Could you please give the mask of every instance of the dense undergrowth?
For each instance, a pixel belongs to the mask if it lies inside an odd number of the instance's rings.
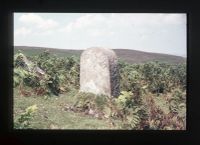
[[[59,95],[66,95],[72,91],[77,90],[75,95],[71,96],[73,101],[69,103],[66,109],[68,112],[79,113],[101,120],[106,120],[113,126],[109,129],[126,129],[149,130],[182,130],[186,129],[186,64],[175,64],[161,63],[157,61],[153,62],[148,62],[140,64],[129,64],[120,60],[119,59],[120,86],[121,94],[117,97],[111,97],[89,93],[78,92],[79,86],[79,58],[71,56],[72,57],[59,57],[51,55],[48,51],[42,53],[28,58],[33,63],[29,66],[24,60],[24,55],[20,52],[14,55],[14,88],[19,90],[18,93],[21,97],[36,96],[44,96],[44,100],[50,97],[56,97],[59,99]],[[15,125],[16,128],[28,128],[30,118],[32,114],[26,112],[16,114]],[[38,67],[45,72],[44,73],[40,73],[37,68]]]

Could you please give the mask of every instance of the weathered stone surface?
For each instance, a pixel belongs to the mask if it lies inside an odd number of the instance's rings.
[[[19,53],[17,57],[18,58],[14,58],[17,59],[21,62],[21,66],[23,66],[27,71],[32,72],[34,71],[35,72],[40,75],[44,75],[46,73],[44,71],[37,66],[33,64],[34,63],[27,59],[27,58],[24,54],[20,53]]]
[[[119,74],[118,70],[117,57],[114,51],[110,49],[102,48],[89,48],[82,53],[80,63],[80,91],[86,92],[90,92],[96,94],[101,94],[111,96],[118,96],[119,94]]]

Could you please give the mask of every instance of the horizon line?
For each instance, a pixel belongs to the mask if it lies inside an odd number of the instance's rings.
[[[62,48],[47,47],[43,46],[32,46],[18,45],[12,45],[15,47],[32,47],[46,49],[52,49],[67,50],[79,50],[77,51],[85,50],[89,48],[99,47],[101,46],[96,46],[88,47],[84,49],[76,49]],[[110,48],[108,49],[116,50],[114,49],[123,50],[130,50],[142,52],[149,53],[159,54],[170,55],[177,56],[185,58],[187,58],[187,54],[185,55],[179,55],[166,53],[156,52],[148,51],[144,51],[135,49],[123,48]],[[109,47],[100,47],[103,48],[107,48]]]

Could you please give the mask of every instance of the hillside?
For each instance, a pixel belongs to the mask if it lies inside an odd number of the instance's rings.
[[[13,108],[14,124],[14,129],[116,129],[151,130],[186,130],[186,63],[176,64],[167,64],[159,61],[155,62],[150,62],[131,64],[123,62],[119,62],[119,83],[115,86],[119,86],[120,95],[115,97],[103,95],[96,95],[92,93],[80,91],[80,62],[78,57],[59,57],[69,55],[80,55],[80,51],[59,50],[53,49],[50,50],[51,53],[43,53],[38,56],[33,55],[44,51],[44,49],[32,49],[25,48],[25,50],[14,55],[13,86],[13,94],[14,104]],[[134,61],[131,57],[131,53],[135,52],[133,57],[137,60],[148,60],[148,56],[152,59],[153,54],[143,55],[147,53],[142,52],[123,50],[122,52],[118,51],[121,57],[126,55],[125,59]],[[97,77],[103,77],[102,73],[97,73]],[[29,58],[31,62],[27,61],[26,54],[29,54]],[[140,57],[135,56],[140,55]]]
[[[186,62],[186,58],[178,56],[172,55],[163,54],[157,53],[152,53],[140,51],[135,50],[123,49],[114,49],[114,50],[119,58],[129,63],[141,63],[149,61],[160,61],[172,63],[182,63]],[[60,56],[72,56],[70,55],[80,56],[83,50],[71,50],[61,49],[51,48],[37,47],[19,46],[15,46],[14,48],[14,52],[15,54],[18,50],[22,50],[26,55],[35,55],[39,53],[40,53],[46,49],[48,49],[50,53]]]

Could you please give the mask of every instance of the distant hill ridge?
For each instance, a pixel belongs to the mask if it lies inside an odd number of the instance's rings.
[[[116,53],[119,58],[129,63],[141,63],[149,61],[161,61],[175,64],[178,63],[184,63],[186,62],[186,58],[179,56],[165,54],[157,53],[152,53],[135,50],[125,49],[113,49]],[[42,47],[38,47],[20,46],[14,46],[14,52],[18,52],[16,51],[21,50],[27,55],[34,55],[40,53],[46,49],[48,49],[50,53],[55,54],[59,56],[69,56],[71,55],[80,56],[83,50],[78,50],[62,49],[50,48]]]

